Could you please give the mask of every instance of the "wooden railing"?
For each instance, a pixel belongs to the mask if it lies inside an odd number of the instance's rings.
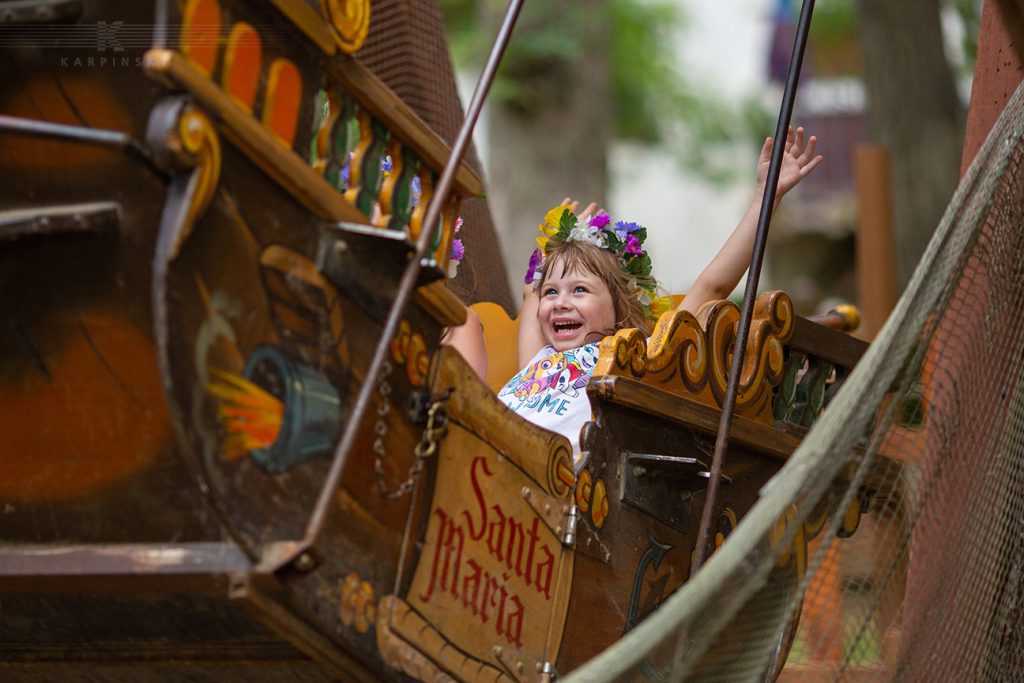
[[[323,219],[369,224],[384,229],[403,231],[413,240],[421,233],[425,210],[451,149],[408,106],[345,50],[357,49],[362,40],[352,34],[351,17],[332,17],[328,2],[319,13],[300,0],[245,2],[238,0],[188,0],[168,25],[180,25],[180,32],[146,54],[144,65],[150,75],[192,96],[212,116],[221,132],[255,163]],[[483,186],[477,174],[464,162],[459,168],[431,247],[437,266],[446,268],[461,199],[482,194]]]
[[[843,326],[796,316],[788,295],[779,291],[762,293],[756,304],[738,391],[732,431],[734,440],[778,457],[788,457],[866,350],[867,344],[836,328]],[[638,330],[624,330],[603,341],[601,355],[588,389],[592,396],[624,403],[653,414],[684,422],[712,435],[716,432],[725,392],[739,310],[734,303],[723,300],[706,303],[695,316],[680,310],[663,316],[648,341]]]
[[[830,321],[797,318],[793,334],[786,345],[786,359],[782,378],[774,393],[772,408],[774,418],[805,427],[810,427],[834,395],[867,348],[867,343],[844,332],[843,327],[852,323],[843,320],[840,314],[829,318],[840,318],[835,324],[826,324]]]

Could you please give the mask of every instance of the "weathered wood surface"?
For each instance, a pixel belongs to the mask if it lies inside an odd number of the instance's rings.
[[[3,397],[4,474],[0,475],[0,586],[5,604],[0,660],[58,666],[76,657],[104,658],[142,669],[171,656],[187,670],[219,656],[245,670],[268,665],[302,668],[314,657],[319,669],[375,681],[384,669],[373,636],[374,595],[393,585],[410,502],[403,490],[421,431],[407,413],[413,394],[420,390],[443,324],[457,323],[464,311],[446,291],[426,285],[415,300],[389,358],[392,369],[381,397],[389,412],[367,424],[330,513],[318,571],[284,582],[267,569],[303,531],[329,459],[331,445],[375,344],[409,250],[406,230],[381,230],[310,166],[322,56],[290,38],[275,8],[263,3],[191,2],[172,5],[170,42],[150,53],[133,41],[123,62],[99,64],[95,47],[65,48],[42,35],[38,45],[3,51],[0,70],[12,86],[0,100],[2,114],[116,133],[130,141],[128,148],[0,130],[3,301],[6,321],[0,330],[0,393]],[[312,422],[248,449],[230,445],[240,423],[226,420],[224,395],[252,379],[281,404],[290,395],[274,377],[299,379],[307,419],[312,396],[321,390],[329,400]],[[410,129],[373,134],[430,151],[419,170],[427,187],[445,153],[383,90],[371,104]],[[84,3],[78,22],[92,40],[99,22],[152,27],[154,6],[143,2]],[[209,10],[218,13],[224,40],[179,43]],[[255,53],[227,36],[247,24],[277,30]],[[272,75],[299,75],[297,97],[272,99]],[[217,546],[231,551],[232,563],[204,564],[195,548]],[[378,190],[410,182],[408,174],[394,173]],[[381,424],[386,433],[382,456],[373,448]],[[473,176],[462,172],[463,189],[475,190]],[[168,84],[191,95],[189,102],[175,97]],[[238,48],[230,76],[227,50]],[[428,267],[422,283],[442,274]]]

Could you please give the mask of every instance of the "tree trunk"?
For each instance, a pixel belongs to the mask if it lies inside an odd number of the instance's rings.
[[[945,52],[939,17],[939,0],[916,0],[909,2],[886,0],[860,0],[860,26],[868,97],[867,130],[872,141],[887,147],[891,152],[893,213],[899,286],[905,286],[937,225],[958,182],[961,151],[962,112]]]
[[[529,98],[513,100],[493,98],[488,106],[488,197],[503,248],[508,276],[514,293],[521,291],[529,255],[535,247],[536,226],[550,209],[567,196],[586,202],[606,203],[608,183],[606,156],[612,133],[612,107],[607,38],[607,8],[605,0],[561,0],[546,6],[526,4],[512,40],[529,42],[531,30],[551,30],[553,14],[566,32],[583,33],[583,48],[570,60],[550,58],[541,65],[518,73],[514,60],[502,76],[514,79],[517,85],[528,89]]]

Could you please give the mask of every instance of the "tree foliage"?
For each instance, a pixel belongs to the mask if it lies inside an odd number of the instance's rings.
[[[657,0],[609,0],[605,16],[599,16],[582,6],[559,2],[539,4],[521,16],[492,90],[491,98],[528,116],[543,97],[552,96],[542,85],[552,72],[576,62],[585,48],[585,36],[604,35],[609,58],[612,101],[594,105],[611,107],[615,139],[661,146],[675,153],[686,166],[713,180],[725,180],[731,172],[730,163],[714,153],[724,142],[759,141],[772,126],[771,117],[754,94],[738,103],[728,102],[710,86],[685,73],[678,62],[676,42],[686,34],[687,19],[676,4]],[[466,69],[483,63],[495,30],[486,28],[494,0],[441,0],[455,62]],[[598,21],[606,28],[593,26]]]

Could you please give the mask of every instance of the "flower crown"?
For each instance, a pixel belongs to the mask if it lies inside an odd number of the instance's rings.
[[[525,281],[526,285],[539,280],[544,257],[549,254],[548,243],[553,237],[559,244],[576,240],[588,242],[615,255],[624,272],[634,284],[636,295],[648,317],[659,315],[670,307],[668,297],[657,297],[658,284],[651,274],[652,266],[651,259],[642,246],[647,236],[646,228],[634,222],[618,221],[613,224],[610,216],[604,210],[589,218],[584,225],[567,206],[559,205],[547,212],[543,223],[537,225],[542,235],[536,239],[539,248],[532,253]]]

